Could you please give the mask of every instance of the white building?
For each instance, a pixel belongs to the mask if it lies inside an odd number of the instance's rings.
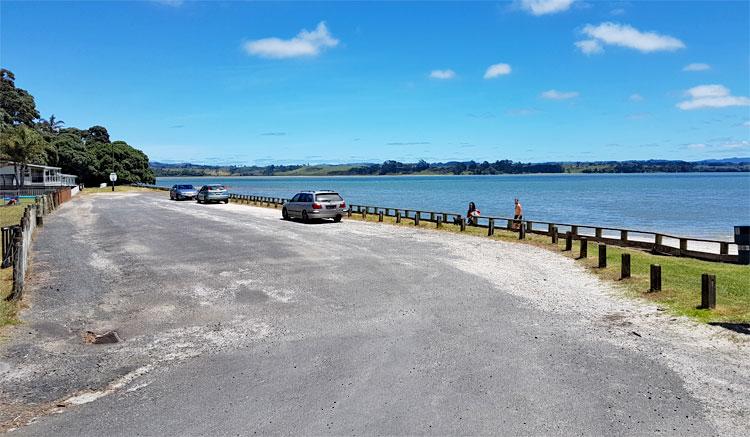
[[[77,186],[76,180],[77,176],[73,175],[63,174],[60,167],[56,167],[32,164],[28,164],[25,170],[23,187],[32,188],[41,188],[52,187]],[[21,165],[17,166],[17,173],[13,162],[3,161],[0,164],[0,189],[15,189],[20,188],[20,179]]]

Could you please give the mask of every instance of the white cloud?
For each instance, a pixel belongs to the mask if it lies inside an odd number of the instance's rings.
[[[693,72],[704,71],[708,70],[712,67],[710,65],[703,63],[693,63],[686,65],[683,69],[683,71],[689,72]]]
[[[629,25],[610,22],[605,22],[598,25],[587,25],[583,28],[582,33],[602,44],[613,45],[630,48],[646,53],[661,51],[672,51],[684,48],[685,44],[680,40],[671,36],[659,34],[655,32],[642,32]]]
[[[320,52],[326,48],[338,46],[339,40],[334,38],[329,32],[325,22],[320,22],[317,26],[315,30],[311,31],[304,29],[291,39],[282,39],[274,37],[260,39],[244,43],[244,49],[248,54],[263,57],[280,59],[285,58],[317,56]]]
[[[520,7],[524,10],[536,16],[558,13],[569,9],[574,0],[520,0]]]
[[[557,100],[564,100],[574,98],[580,95],[578,92],[570,91],[569,92],[559,91],[552,89],[541,93],[541,97],[546,99]]]
[[[624,15],[626,12],[627,11],[623,8],[615,8],[610,11],[610,15],[617,16]]]
[[[434,79],[447,80],[452,79],[456,77],[456,73],[452,70],[451,69],[447,69],[445,70],[435,70],[431,71],[429,77]]]
[[[706,145],[701,143],[697,143],[693,144],[688,144],[686,147],[690,149],[705,149],[706,147]]]
[[[484,75],[484,79],[491,79],[496,78],[502,75],[506,75],[510,74],[512,70],[510,64],[501,63],[497,63],[499,64],[494,64],[489,66],[486,71]]]
[[[685,110],[689,110],[705,108],[718,108],[734,106],[750,106],[750,98],[739,96],[732,96],[729,89],[722,85],[714,84],[702,85],[691,88],[684,93],[690,98],[675,105],[680,109]]]
[[[587,55],[598,54],[604,52],[604,50],[600,43],[594,39],[590,39],[588,40],[583,40],[575,42],[575,46],[583,53]]]
[[[629,100],[635,102],[639,102],[644,100],[644,97],[637,93],[635,93],[629,96]]]

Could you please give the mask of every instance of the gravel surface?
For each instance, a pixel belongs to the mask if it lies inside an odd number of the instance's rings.
[[[48,218],[36,239],[23,320],[0,345],[0,421],[17,435],[354,434],[702,434],[747,435],[750,415],[750,342],[746,336],[668,315],[650,303],[622,299],[619,291],[583,270],[572,260],[540,248],[441,232],[350,221],[310,224],[282,221],[278,210],[235,205],[207,205],[169,201],[162,192],[81,195]],[[83,335],[87,330],[102,333],[115,328],[123,342],[109,345],[84,344]]]

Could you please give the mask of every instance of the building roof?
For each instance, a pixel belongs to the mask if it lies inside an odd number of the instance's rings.
[[[50,166],[37,164],[27,164],[28,167],[40,168],[47,169],[52,169],[61,170],[61,167]],[[5,166],[13,165],[15,163],[11,161],[0,161],[0,165]]]

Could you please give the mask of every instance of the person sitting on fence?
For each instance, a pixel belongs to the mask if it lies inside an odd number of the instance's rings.
[[[522,218],[523,220],[523,209],[521,203],[520,203],[518,198],[515,198],[514,201],[515,204],[514,215],[513,229],[517,230],[518,228],[519,230],[521,223]]]
[[[480,215],[480,212],[476,207],[475,203],[470,201],[466,217],[467,224],[472,225],[476,225],[477,223],[477,219]]]

